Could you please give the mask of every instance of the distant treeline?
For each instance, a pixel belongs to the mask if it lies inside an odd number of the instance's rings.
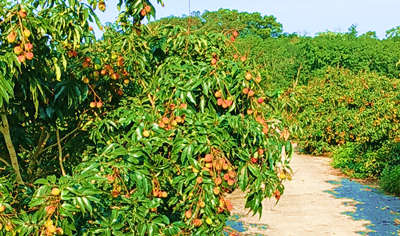
[[[398,27],[388,30],[386,39],[379,39],[374,31],[359,35],[354,25],[350,27],[347,33],[328,32],[319,33],[316,37],[302,36],[295,33],[289,34],[283,32],[282,24],[277,22],[274,16],[263,16],[259,13],[239,12],[236,10],[221,9],[215,12],[193,13],[191,17],[186,16],[178,17],[171,16],[148,24],[152,27],[161,24],[179,25],[189,29],[193,34],[203,34],[209,32],[224,32],[228,34],[234,30],[239,30],[240,36],[236,41],[236,46],[242,54],[246,54],[258,59],[258,63],[264,65],[260,71],[266,79],[266,86],[285,89],[293,85],[296,80],[298,85],[307,84],[311,77],[324,75],[328,67],[346,68],[354,72],[376,72],[380,75],[384,75],[390,78],[399,78],[400,68],[396,64],[400,59],[400,28]]]

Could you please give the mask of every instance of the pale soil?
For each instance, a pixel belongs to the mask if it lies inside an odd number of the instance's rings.
[[[331,159],[326,157],[316,157],[294,154],[291,164],[293,171],[296,172],[291,182],[285,182],[285,192],[277,205],[275,199],[268,199],[263,202],[263,213],[260,220],[258,215],[252,217],[251,214],[247,216],[247,210],[244,209],[244,198],[245,194],[239,191],[232,193],[229,197],[233,204],[234,208],[231,214],[243,216],[236,221],[243,222],[244,226],[249,229],[241,234],[246,235],[259,235],[282,236],[302,235],[306,236],[321,235],[328,235],[359,236],[358,232],[368,232],[367,228],[363,226],[370,223],[370,221],[359,221],[353,220],[350,216],[342,214],[344,212],[355,212],[355,201],[351,199],[337,199],[332,194],[323,191],[333,191],[338,185],[332,184],[326,181],[339,181],[344,177],[339,170],[333,169],[329,164]],[[344,202],[350,203],[345,207]],[[261,229],[261,225],[266,225]]]

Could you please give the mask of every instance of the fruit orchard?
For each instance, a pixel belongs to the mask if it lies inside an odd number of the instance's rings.
[[[115,23],[102,26],[94,10],[107,11],[107,2],[92,0],[85,1],[28,0],[21,3],[0,1],[0,61],[2,73],[0,73],[0,145],[1,170],[0,175],[0,235],[217,235],[222,233],[227,219],[233,207],[226,195],[236,189],[246,191],[246,205],[254,214],[262,212],[262,199],[274,197],[278,200],[284,191],[283,181],[291,178],[292,172],[289,166],[292,152],[289,128],[284,126],[273,107],[275,94],[266,92],[260,85],[263,79],[256,60],[237,49],[235,41],[240,35],[236,29],[228,29],[225,33],[209,32],[199,35],[178,26],[162,25],[150,28],[139,22],[156,14],[152,2],[137,0],[119,0],[118,7],[121,11]],[[98,40],[92,35],[95,24],[104,30],[103,38]]]

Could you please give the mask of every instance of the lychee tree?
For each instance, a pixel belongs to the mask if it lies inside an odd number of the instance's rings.
[[[30,5],[40,9],[20,13],[20,5],[12,5],[9,11],[18,14],[18,21],[38,22],[31,30],[33,35],[46,24],[42,22],[57,14],[82,20],[61,33],[53,33],[54,28],[48,27],[47,40],[27,42],[32,44],[19,49],[2,43],[13,63],[4,62],[8,71],[3,79],[9,86],[3,93],[2,133],[7,141],[4,130],[8,130],[8,120],[13,121],[24,135],[21,146],[7,145],[11,160],[16,161],[17,155],[25,160],[19,168],[14,167],[18,184],[26,175],[32,182],[17,189],[8,178],[0,179],[0,187],[3,193],[0,197],[0,235],[130,235],[220,235],[233,206],[226,195],[236,189],[247,190],[246,205],[253,213],[262,213],[262,199],[274,197],[279,200],[284,188],[281,182],[292,177],[289,165],[292,150],[288,132],[271,111],[272,97],[258,86],[262,79],[252,59],[240,54],[233,43],[238,34],[234,30],[221,34],[194,35],[179,27],[163,26],[151,30],[139,23],[142,18],[155,13],[151,3],[144,1],[120,1],[127,8],[118,17],[118,24],[107,24],[102,40],[95,40],[87,21],[96,17],[92,10],[94,6],[106,11],[105,2],[87,2],[29,1]],[[35,48],[44,54],[30,60],[27,53],[32,52],[36,55]],[[25,38],[17,33],[15,41]],[[25,55],[25,63],[17,58]],[[20,90],[19,98],[22,102],[18,103],[16,97]],[[38,21],[43,14],[47,14],[42,21]]]

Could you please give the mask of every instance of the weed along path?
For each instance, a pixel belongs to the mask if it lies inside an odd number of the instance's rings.
[[[275,199],[268,199],[263,202],[263,217],[248,215],[244,207],[244,193],[236,191],[229,196],[234,207],[232,219],[226,224],[239,231],[244,235],[259,235],[282,236],[302,235],[306,236],[317,235],[341,235],[345,236],[358,235],[398,235],[399,227],[395,225],[394,220],[399,217],[400,199],[383,195],[374,189],[346,179],[339,171],[332,168],[329,164],[330,158],[322,157],[316,157],[294,154],[291,165],[295,174],[292,181],[285,183],[285,192],[277,206]]]

